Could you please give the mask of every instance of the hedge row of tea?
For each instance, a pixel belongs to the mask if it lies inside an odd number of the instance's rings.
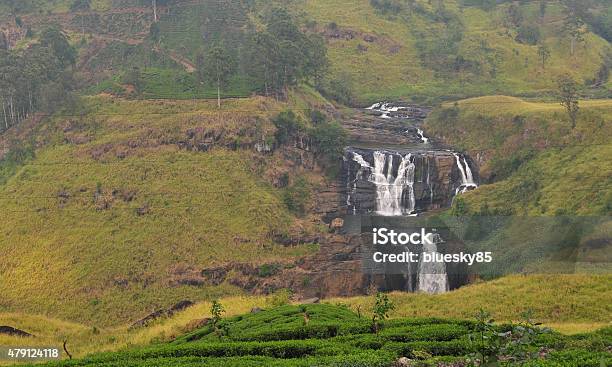
[[[214,325],[209,324],[171,342],[118,352],[97,354],[84,359],[52,363],[48,366],[251,366],[390,366],[401,357],[411,358],[415,366],[468,366],[468,358],[474,359],[481,351],[494,349],[493,342],[481,337],[485,331],[479,321],[456,320],[431,318],[423,319],[395,319],[386,321],[382,330],[377,334],[373,333],[370,319],[356,314],[344,306],[320,305],[285,306],[221,320]],[[526,354],[536,356],[515,362],[502,362],[506,365],[537,366],[591,366],[596,367],[612,364],[612,328],[606,328],[595,333],[572,336],[566,336],[552,332],[537,333],[526,348]],[[495,325],[496,335],[508,335],[509,330],[516,331],[516,325]]]

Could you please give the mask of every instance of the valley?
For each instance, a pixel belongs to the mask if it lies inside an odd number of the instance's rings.
[[[434,367],[501,366],[598,367],[610,362],[612,191],[612,96],[609,3],[599,0],[575,1],[399,0],[293,0],[289,1],[177,0],[0,0],[0,345],[63,346],[63,362],[50,362],[49,366],[138,366],[153,365]],[[391,248],[370,241],[375,228],[431,235],[432,243],[403,243]],[[373,252],[382,254],[415,253],[450,258],[449,262],[376,263]],[[456,254],[489,254],[493,261],[451,261]]]

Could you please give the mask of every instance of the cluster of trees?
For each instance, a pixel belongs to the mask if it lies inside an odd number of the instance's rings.
[[[69,43],[64,33],[58,27],[50,27],[43,31],[38,42],[25,50],[20,51],[0,50],[0,130],[5,130],[23,120],[33,113],[39,111],[50,112],[68,98],[72,83],[72,69],[76,61],[76,51]]]
[[[566,35],[570,37],[570,49],[572,56],[577,42],[583,41],[583,37],[587,29],[599,35],[608,41],[612,41],[612,7],[609,1],[605,0],[562,0],[565,18],[563,28]]]
[[[329,158],[333,161],[342,156],[343,150],[346,143],[346,133],[337,121],[328,121],[326,116],[318,110],[312,110],[309,116],[311,127],[308,127],[304,120],[289,109],[280,113],[272,120],[276,128],[275,140],[279,144],[286,144],[292,142],[290,140],[300,136],[309,136],[313,141],[316,146],[316,150],[320,157]]]
[[[245,74],[256,85],[260,86],[259,92],[279,98],[285,97],[287,88],[305,80],[315,81],[321,78],[328,64],[326,44],[321,36],[303,33],[291,15],[285,9],[275,8],[264,19],[265,29],[256,30],[243,46],[242,62],[222,41],[215,42],[197,57],[198,80],[217,88],[219,99],[223,88],[227,86],[234,76],[239,73]]]
[[[370,0],[371,6],[379,10],[385,14],[396,14],[403,9],[403,3],[398,0]]]
[[[536,45],[540,40],[541,36],[539,26],[534,20],[530,20],[525,17],[521,6],[516,3],[511,3],[506,8],[504,14],[504,23],[507,28],[516,32],[515,40],[523,44]]]
[[[286,110],[278,114],[272,121],[276,127],[275,140],[278,145],[291,144],[296,140],[309,139],[315,148],[316,157],[330,176],[335,176],[338,172],[343,150],[347,143],[347,134],[338,122],[328,120],[326,115],[320,111],[312,110],[308,115],[310,124],[290,110]],[[283,198],[288,209],[295,214],[302,215],[306,213],[308,203],[311,196],[311,187],[307,180],[302,177],[297,177],[292,184],[286,187]],[[288,176],[285,181],[289,181]]]
[[[416,44],[422,63],[435,71],[441,75],[469,71],[474,71],[480,67],[476,63],[460,53],[460,44],[464,36],[464,26],[458,16],[451,11],[447,9],[443,1],[438,0],[435,4],[434,11],[420,9],[421,15],[429,19],[432,23],[432,27],[421,29],[413,28],[413,32],[416,40]]]
[[[561,0],[562,11],[564,16],[561,31],[563,35],[569,39],[569,53],[573,56],[578,43],[584,41],[584,36],[588,30],[593,31],[609,41],[612,34],[612,19],[609,14],[611,10],[610,5],[598,0]],[[521,5],[527,1],[511,2],[507,7],[505,13],[504,21],[507,27],[516,30],[516,41],[533,45],[540,43],[540,33],[539,26],[535,20],[529,20],[523,15]],[[540,0],[539,5],[539,19],[543,19],[546,14],[548,6],[548,1],[544,0]]]

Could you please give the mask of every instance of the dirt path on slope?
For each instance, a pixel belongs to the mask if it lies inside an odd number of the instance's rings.
[[[194,73],[197,69],[195,64],[194,64],[189,60],[182,56],[172,51],[168,51],[160,49],[157,45],[152,50],[156,52],[164,55],[170,58],[174,61],[183,66],[188,73]]]

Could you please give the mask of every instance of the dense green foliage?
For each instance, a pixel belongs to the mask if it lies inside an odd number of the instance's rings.
[[[387,321],[379,334],[374,334],[367,319],[361,318],[344,306],[315,305],[285,306],[221,320],[217,326],[225,332],[220,337],[213,325],[208,325],[168,343],[114,353],[102,353],[79,360],[49,364],[49,366],[166,366],[314,366],[388,366],[400,357],[412,358],[418,366],[435,366],[442,362],[453,362],[466,367],[475,359],[504,360],[505,366],[572,366],[595,367],[612,362],[612,358],[606,350],[612,341],[609,328],[599,332],[571,337],[541,329],[530,321],[518,324],[495,325],[481,318],[476,321],[433,319],[396,319]]]
[[[60,29],[52,27],[46,29],[42,32],[38,43],[23,51],[12,51],[0,50],[0,102],[2,106],[0,112],[0,131],[7,129],[38,111],[52,112],[69,98],[69,91],[74,88],[71,73],[65,69],[73,67],[76,61],[76,50],[69,44],[65,35]]]
[[[251,47],[247,52],[249,56],[249,73],[263,84],[263,92],[267,95],[274,94],[281,95],[287,87],[296,85],[299,81],[320,76],[327,65],[325,44],[320,36],[312,35],[307,35],[302,32],[291,16],[285,9],[276,8],[263,18],[266,24],[266,30],[256,33],[253,37]]]

